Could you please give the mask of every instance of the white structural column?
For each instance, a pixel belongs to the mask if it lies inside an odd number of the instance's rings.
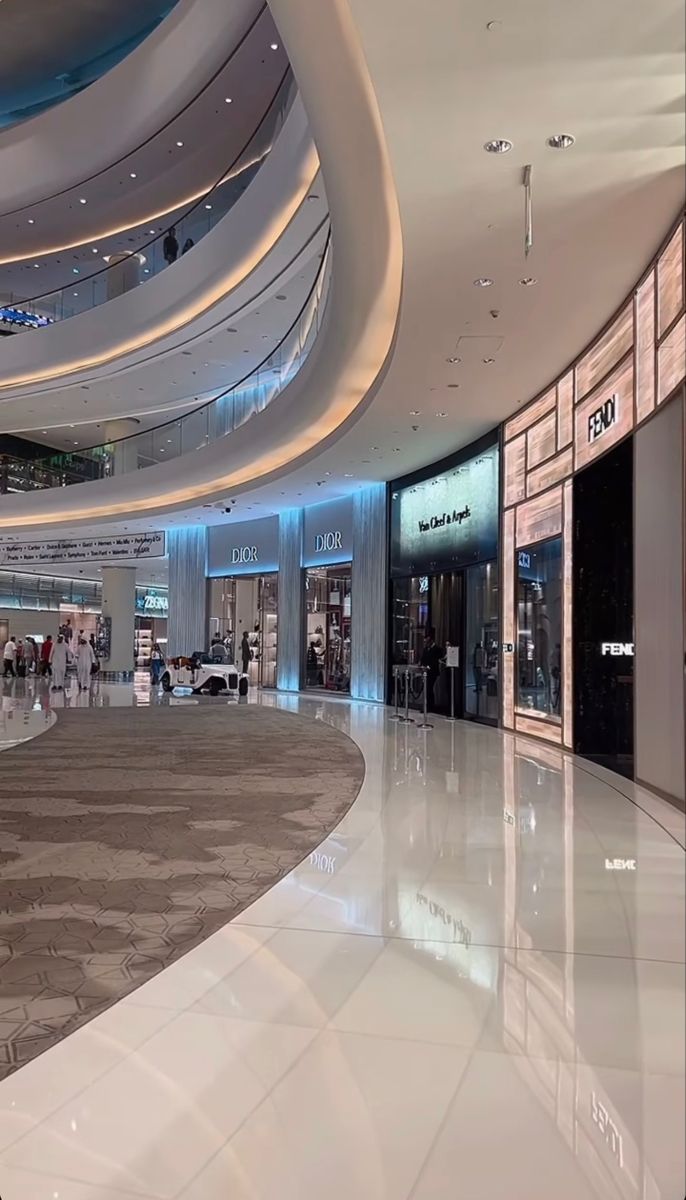
[[[109,566],[102,569],[102,616],[111,620],[110,654],[108,659],[103,661],[103,671],[132,674],[134,667],[135,612],[135,567]]]
[[[167,533],[167,546],[169,561],[169,609],[167,650],[169,655],[188,655],[207,648],[208,630],[206,563],[207,555],[207,529],[203,526],[196,528],[172,530]]]
[[[290,509],[280,514],[279,521],[278,631],[277,636],[277,688],[296,692],[300,688],[303,624],[303,595],[301,566],[304,516],[302,509]]]
[[[133,436],[137,433],[140,422],[137,418],[128,417],[108,421],[105,425],[105,440],[111,447],[112,454],[111,463],[111,474],[120,475],[137,469],[138,461],[138,440]]]
[[[387,515],[386,484],[375,484],[355,493],[353,499],[352,621],[351,640],[351,694],[354,698],[381,701],[385,698],[387,577],[386,566],[386,535]]]

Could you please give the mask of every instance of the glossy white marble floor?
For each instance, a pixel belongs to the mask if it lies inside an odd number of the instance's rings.
[[[259,702],[289,707],[347,730],[364,751],[368,771],[361,794],[342,824],[294,873],[195,951],[0,1085],[0,1194],[4,1200],[473,1200],[684,1200],[684,821],[674,809],[611,774],[494,730],[440,721],[426,733],[390,722],[389,712],[372,705],[262,694]]]

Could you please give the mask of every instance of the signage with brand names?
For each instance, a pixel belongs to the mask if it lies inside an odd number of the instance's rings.
[[[617,422],[619,414],[619,396],[614,392],[602,405],[591,413],[588,418],[588,442],[592,443],[604,434]]]
[[[601,655],[615,657],[634,657],[634,642],[601,642]]]
[[[622,870],[635,871],[637,868],[637,864],[635,859],[614,858],[614,859],[605,858],[605,869],[615,871]]]
[[[4,566],[77,562],[92,562],[163,557],[165,553],[165,532],[142,534],[125,534],[83,539],[66,539],[47,541],[7,543],[0,546],[0,564]]]
[[[352,499],[347,497],[310,506],[305,509],[302,565],[306,567],[320,565],[330,565],[351,561],[353,556],[352,517]]]
[[[169,605],[168,592],[155,589],[148,589],[137,586],[135,604],[136,612],[140,614],[153,615],[166,618],[168,614]]]
[[[392,576],[423,576],[497,557],[498,530],[499,451],[497,445],[490,445],[479,453],[429,478],[394,488],[391,494],[391,572]]]
[[[315,553],[322,553],[339,549],[342,549],[342,532],[339,530],[315,535]]]
[[[257,563],[259,560],[259,553],[257,545],[234,547],[231,552],[231,565],[247,563]]]
[[[208,533],[208,574],[212,577],[270,573],[278,570],[278,517],[274,516],[245,522],[230,522],[225,525],[210,526]]]
[[[531,552],[519,550],[518,555],[518,565],[520,568],[529,569],[531,568]]]

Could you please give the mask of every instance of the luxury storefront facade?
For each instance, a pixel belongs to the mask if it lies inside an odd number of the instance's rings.
[[[393,482],[390,491],[390,666],[421,666],[427,635],[431,632],[442,662],[429,681],[428,706],[445,713],[452,708],[457,716],[497,723],[499,712],[499,606],[498,537],[499,441],[495,432],[447,459]],[[415,702],[423,702],[423,696],[414,688]],[[388,687],[396,688],[392,677]]]
[[[503,511],[501,532],[503,724],[507,728],[560,745],[646,784],[682,805],[686,794],[684,755],[684,538],[685,451],[686,421],[683,384],[685,359],[684,229],[680,220],[650,269],[607,328],[554,384],[503,426]]]

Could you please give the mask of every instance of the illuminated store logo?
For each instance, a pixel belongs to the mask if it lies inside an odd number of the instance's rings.
[[[149,611],[162,612],[166,613],[168,610],[168,601],[167,597],[162,595],[146,594],[144,598],[144,610]]]
[[[257,546],[234,547],[231,556],[231,560],[232,564],[249,563],[254,563],[258,562],[258,550]]]
[[[593,443],[616,423],[618,419],[618,396],[615,392],[609,399],[588,417],[588,443]]]
[[[601,656],[624,657],[634,657],[634,643],[614,642],[601,642]]]
[[[419,577],[419,595],[427,594],[429,590],[429,580],[428,576],[424,575]]]
[[[460,525],[471,516],[471,510],[468,504],[461,510],[453,509],[452,513],[448,513],[444,512],[440,515],[436,514],[428,520],[419,518],[418,523],[419,532],[424,533],[450,525]]]
[[[320,553],[329,552],[338,549],[342,549],[342,531],[332,531],[315,535],[315,553]]]
[[[524,551],[519,551],[518,556],[518,563],[519,567],[526,569],[530,569],[531,565],[531,553]]]
[[[605,858],[605,869],[614,871],[619,870],[624,870],[635,871],[637,868],[637,863],[635,859],[615,858],[613,859]]]

